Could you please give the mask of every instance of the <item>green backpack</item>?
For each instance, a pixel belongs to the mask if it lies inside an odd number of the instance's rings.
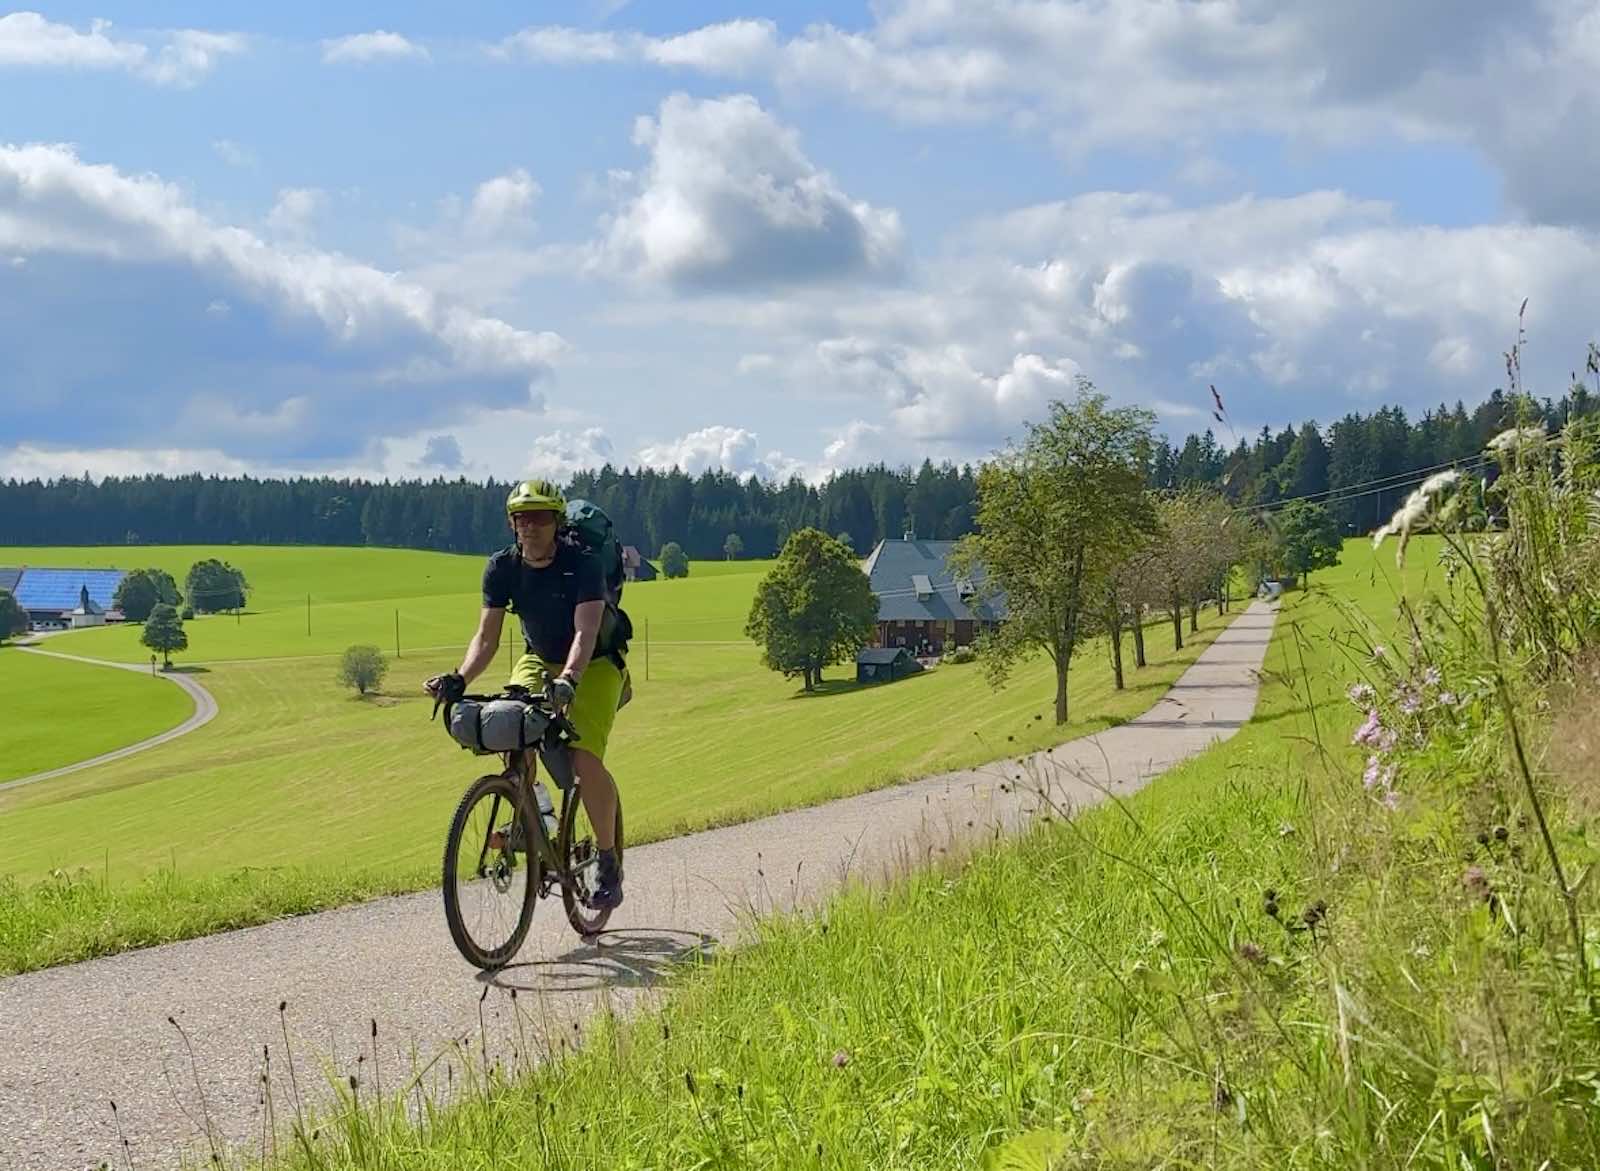
[[[597,652],[611,656],[620,667],[633,631],[631,621],[620,605],[625,578],[621,544],[617,539],[611,519],[597,504],[575,497],[567,502],[566,519],[558,536],[600,560],[603,571],[606,591],[607,614],[602,626]]]

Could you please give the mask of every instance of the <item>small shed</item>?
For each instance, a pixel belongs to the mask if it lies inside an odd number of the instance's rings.
[[[864,683],[893,681],[923,670],[922,666],[907,647],[883,648],[868,647],[859,651],[856,660],[858,682]]]

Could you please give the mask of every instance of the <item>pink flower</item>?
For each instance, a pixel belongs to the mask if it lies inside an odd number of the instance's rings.
[[[1363,776],[1363,784],[1365,788],[1372,789],[1378,782],[1380,774],[1380,759],[1374,755],[1368,757],[1366,766]]]
[[[1367,714],[1366,720],[1353,736],[1352,743],[1370,745],[1375,743],[1382,729],[1381,719],[1376,709],[1370,709]]]
[[[1375,697],[1374,689],[1368,684],[1363,682],[1352,685],[1347,693],[1350,700],[1359,705],[1370,704]]]

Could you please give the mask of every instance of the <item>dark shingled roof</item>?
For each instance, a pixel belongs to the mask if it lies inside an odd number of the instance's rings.
[[[857,664],[890,665],[903,656],[910,657],[910,652],[906,647],[888,648],[876,648],[868,647],[858,651],[856,658]]]
[[[22,570],[15,568],[0,568],[0,589],[15,594],[18,581],[21,576]]]
[[[946,563],[957,542],[952,541],[918,540],[914,538],[881,541],[870,556],[866,568],[872,590],[879,598],[878,622],[934,620],[970,620],[984,622],[998,621],[1004,617],[1003,597],[984,604],[973,598],[966,599]],[[984,580],[979,573],[974,582]]]

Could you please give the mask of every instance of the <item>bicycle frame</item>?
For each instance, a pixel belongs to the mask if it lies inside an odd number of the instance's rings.
[[[574,888],[573,876],[556,854],[555,845],[545,828],[544,819],[533,796],[534,773],[542,753],[530,748],[509,751],[501,754],[506,761],[506,767],[502,775],[515,783],[519,800],[531,808],[532,815],[529,819],[535,827],[538,859],[562,887],[569,890]],[[564,809],[566,802],[580,799],[575,776],[572,784],[562,791]],[[489,850],[487,838],[480,852],[479,864],[481,868]]]

